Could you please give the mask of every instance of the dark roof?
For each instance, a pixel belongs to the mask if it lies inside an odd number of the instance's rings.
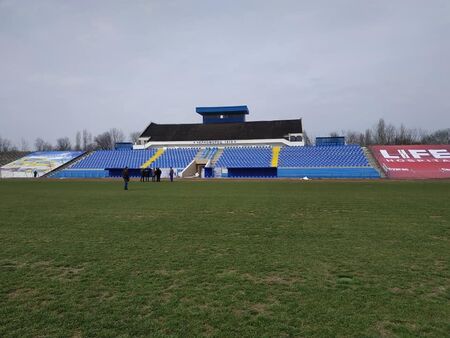
[[[233,106],[211,107],[196,107],[196,112],[201,115],[216,114],[249,114],[249,112],[248,107],[244,105],[245,106]]]
[[[263,121],[234,123],[212,124],[161,124],[151,123],[141,135],[140,137],[150,138],[151,141],[193,141],[216,140],[235,140],[258,139],[278,139],[286,137],[290,133],[302,133],[302,122],[300,118],[293,120],[285,120]]]

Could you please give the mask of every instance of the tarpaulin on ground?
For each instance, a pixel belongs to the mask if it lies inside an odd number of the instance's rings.
[[[439,178],[450,178],[450,145],[412,145],[398,146],[390,145],[388,146],[371,146],[370,148],[377,161],[386,174],[388,178],[401,179],[416,179]]]
[[[46,152],[35,152],[21,158],[0,168],[1,176],[5,178],[10,177],[34,177],[34,171],[36,171],[39,177],[51,171],[83,154],[83,151],[50,151]]]

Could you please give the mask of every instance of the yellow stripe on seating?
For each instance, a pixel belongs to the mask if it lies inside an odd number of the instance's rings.
[[[165,149],[163,148],[159,148],[155,154],[147,161],[140,167],[142,168],[146,168],[148,167],[155,161],[164,153]]]
[[[278,165],[279,155],[280,151],[280,147],[278,146],[274,146],[272,149],[272,156],[271,167],[277,167]]]

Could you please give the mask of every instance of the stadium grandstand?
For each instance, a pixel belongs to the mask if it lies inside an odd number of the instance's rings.
[[[314,146],[305,146],[303,132],[302,119],[259,121],[245,121],[250,112],[247,106],[227,106],[225,107],[197,107],[196,111],[202,118],[202,123],[188,124],[164,124],[150,123],[141,134],[136,144],[126,143],[118,143],[114,150],[98,150],[90,152],[65,152],[61,154],[57,152],[33,153],[0,168],[3,177],[32,177],[33,170],[38,170],[40,176],[59,178],[95,178],[120,177],[123,169],[128,166],[131,176],[138,177],[144,168],[161,168],[163,177],[167,177],[170,168],[174,169],[178,177],[229,178],[315,178],[374,179],[383,177],[392,178],[450,178],[450,150],[448,146],[420,146],[390,147],[374,146],[368,149],[359,145],[347,144],[344,137],[318,137]]]

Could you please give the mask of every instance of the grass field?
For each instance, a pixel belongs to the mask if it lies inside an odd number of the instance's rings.
[[[129,192],[123,191],[120,181],[89,182],[88,181],[0,181],[0,337],[56,336],[60,337],[197,336],[246,336],[266,337],[285,336],[330,337],[427,336],[442,337],[450,335],[450,182],[354,182],[236,181],[131,183]]]

